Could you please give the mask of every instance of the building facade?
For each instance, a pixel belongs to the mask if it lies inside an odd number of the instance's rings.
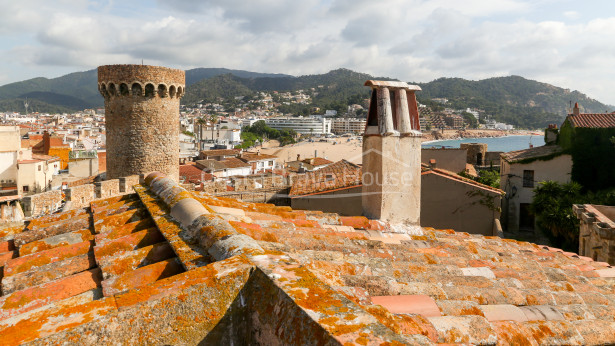
[[[365,131],[366,123],[366,119],[352,118],[336,118],[332,119],[331,128],[331,132],[338,135],[343,134],[349,133],[356,134],[361,134]]]
[[[302,135],[319,135],[330,134],[332,129],[331,127],[332,123],[330,119],[315,117],[286,117],[284,118],[273,118],[265,119],[267,126],[281,131],[284,130],[293,130]]]
[[[562,148],[555,145],[551,145],[510,152],[501,155],[500,184],[506,194],[503,203],[503,212],[502,225],[507,232],[528,231],[533,232],[535,228],[535,219],[529,208],[534,196],[534,190],[541,181],[555,181],[559,183],[566,183],[571,180],[572,160],[570,154],[565,154]]]

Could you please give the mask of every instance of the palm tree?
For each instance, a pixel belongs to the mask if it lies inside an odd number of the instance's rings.
[[[199,153],[202,149],[202,126],[208,123],[207,122],[205,118],[206,117],[199,117],[196,122],[198,126],[198,137],[197,135],[198,143],[198,147]]]
[[[211,125],[212,137],[211,136],[213,142],[214,136],[214,123],[215,125],[218,121],[218,117],[216,114],[212,114],[210,115],[209,115],[208,119]]]

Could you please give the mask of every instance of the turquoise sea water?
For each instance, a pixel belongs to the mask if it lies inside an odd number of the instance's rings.
[[[489,138],[469,138],[454,140],[446,140],[426,142],[422,144],[422,148],[438,148],[442,146],[452,148],[459,148],[461,143],[484,143],[488,144],[488,151],[500,151],[505,152],[525,149],[529,148],[530,143],[535,147],[545,145],[544,138],[542,135],[533,135],[531,136],[526,135],[522,136],[512,136]]]

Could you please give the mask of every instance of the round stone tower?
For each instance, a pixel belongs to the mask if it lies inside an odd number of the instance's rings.
[[[106,136],[107,152],[107,180],[120,177],[157,171],[163,172],[177,181],[179,176],[179,102],[185,90],[185,71],[156,66],[136,65],[108,65],[98,67],[98,88],[105,101]]]

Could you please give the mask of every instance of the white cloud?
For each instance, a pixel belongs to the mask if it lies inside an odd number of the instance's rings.
[[[558,9],[553,1],[507,0],[391,0],[383,1],[361,0],[311,0],[295,1],[273,0],[161,0],[154,3],[144,0],[125,2],[82,0],[76,1],[0,0],[0,75],[6,76],[0,82],[21,80],[39,75],[55,76],[61,71],[87,69],[110,63],[148,63],[188,69],[195,67],[222,67],[299,75],[326,72],[331,69],[344,67],[378,76],[386,76],[408,81],[427,81],[444,76],[474,79],[514,74],[581,90],[605,102],[615,103],[610,87],[615,48],[611,43],[615,30],[615,18],[602,17],[582,22],[579,13]],[[575,22],[538,21],[531,19],[537,10],[562,14]]]

